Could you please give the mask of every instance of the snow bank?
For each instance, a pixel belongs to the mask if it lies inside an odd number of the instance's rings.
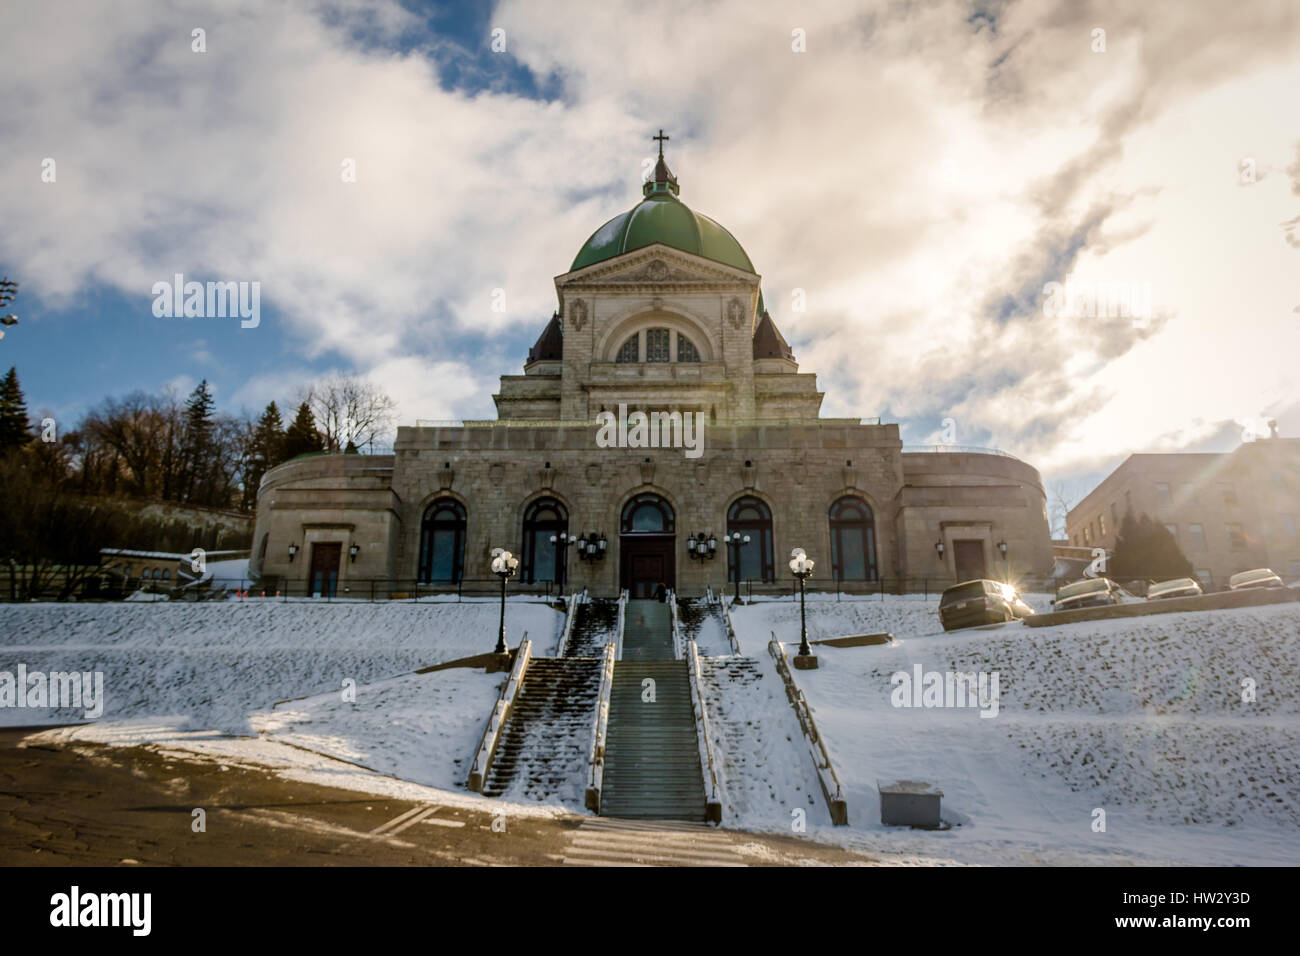
[[[946,634],[937,631],[934,604],[890,597],[853,602],[809,602],[810,637],[888,630],[897,638],[892,645],[856,648],[816,647],[821,669],[796,672],[846,788],[854,837],[841,830],[818,834],[885,852],[944,856],[965,862],[1188,862],[1222,864],[1296,863],[1300,849],[1300,608],[1290,605],[1178,614],[1030,629],[1017,623]],[[998,716],[984,719],[976,708],[899,708],[891,705],[891,674],[921,665],[924,671],[999,672]],[[936,783],[944,792],[945,818],[961,825],[940,834],[881,827],[876,783],[893,777]],[[742,648],[755,656],[773,629],[787,643],[798,639],[798,604],[769,602],[733,611]],[[1256,700],[1242,701],[1243,679],[1255,681]],[[1106,832],[1093,832],[1096,809],[1106,813]]]
[[[284,699],[338,691],[346,678],[363,685],[408,673],[419,667],[491,651],[496,643],[499,603],[451,604],[281,602],[256,600],[218,602],[26,604],[0,606],[0,671],[14,672],[20,662],[30,671],[102,671],[105,690],[104,720],[167,718],[169,725],[247,734],[254,732],[246,716]],[[557,640],[564,615],[548,606],[520,599],[507,602],[507,639],[513,647],[527,630],[541,653],[549,653]],[[82,711],[0,707],[0,725],[79,722]]]

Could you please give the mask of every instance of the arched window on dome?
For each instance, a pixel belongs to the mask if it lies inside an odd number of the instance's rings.
[[[700,357],[699,352],[693,343],[686,337],[679,333],[677,336],[677,362],[700,362]]]
[[[439,498],[429,505],[422,520],[418,571],[419,583],[456,583],[460,581],[463,571],[466,519],[465,508],[453,498]]]
[[[670,341],[670,330],[665,328],[654,328],[646,330],[646,362],[671,362]]]
[[[853,496],[846,496],[837,500],[832,506],[829,513],[832,567],[832,577],[838,581],[874,581],[878,579],[876,556],[874,519],[869,505],[861,499]]]
[[[617,354],[615,361],[618,363],[634,363],[639,361],[639,333],[634,333],[622,346]]]

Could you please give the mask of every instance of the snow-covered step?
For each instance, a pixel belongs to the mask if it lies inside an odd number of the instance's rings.
[[[589,739],[599,689],[601,660],[589,658],[533,658],[528,666],[523,684],[504,728],[482,793],[487,796],[500,796],[508,792],[513,798],[540,799],[580,788],[585,780]]]
[[[739,818],[755,823],[789,826],[794,810],[803,810],[811,822],[830,823],[830,816],[818,784],[815,770],[804,746],[802,732],[785,695],[783,686],[769,660],[739,657],[701,658],[700,680],[708,714],[717,776],[726,803]]]
[[[695,641],[701,656],[724,656],[732,654],[733,650],[728,636],[725,612],[722,605],[710,603],[702,598],[678,598],[678,614],[680,627],[684,636]]]
[[[671,625],[671,615],[667,604],[656,600],[638,599],[627,601],[622,649],[622,660],[673,660],[675,656]]]
[[[576,610],[573,627],[568,644],[563,655],[569,658],[600,658],[606,645],[614,639],[617,622],[618,601],[609,599],[591,599],[580,604]]]

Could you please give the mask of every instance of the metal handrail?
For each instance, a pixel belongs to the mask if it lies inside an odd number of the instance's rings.
[[[686,656],[702,771],[703,782],[706,792],[706,821],[716,823],[721,823],[721,804],[705,703],[703,696],[697,643],[691,637],[688,641]]]
[[[603,776],[615,656],[614,645],[611,641],[604,647],[600,687],[589,749],[589,773],[585,801],[586,808],[599,814],[603,783]]]
[[[468,789],[480,793],[486,781],[501,732],[507,719],[515,697],[524,679],[531,654],[531,643],[525,633],[517,651],[509,677],[503,685],[477,750],[467,784]]]
[[[786,686],[787,696],[795,712],[813,759],[814,767],[834,825],[848,825],[847,806],[840,781],[802,690],[798,688],[788,664],[783,646],[772,632],[768,650],[776,663],[778,672]]]
[[[683,658],[684,651],[680,632],[678,610],[675,594],[672,589],[667,589],[666,600],[669,606],[671,627],[674,649],[674,657],[679,660]]]
[[[555,654],[557,658],[564,657],[574,624],[578,606],[584,600],[585,592],[581,593],[574,593],[570,597],[562,633],[556,648]]]
[[[626,607],[628,599],[628,591],[625,589],[621,591],[618,601],[615,641],[616,647],[616,658],[622,660],[624,630]]]

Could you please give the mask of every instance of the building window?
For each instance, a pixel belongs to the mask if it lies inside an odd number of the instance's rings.
[[[1104,538],[1107,532],[1106,527],[1105,514],[1101,514],[1098,516],[1099,530],[1099,538]]]
[[[674,534],[674,513],[672,507],[661,497],[652,493],[644,493],[636,496],[625,505],[622,514],[621,533]]]
[[[1083,543],[1085,547],[1090,546],[1091,542],[1090,528],[1086,525],[1083,529]]]
[[[1208,590],[1212,586],[1213,580],[1213,576],[1210,569],[1196,569],[1195,573],[1204,589]]]
[[[1174,523],[1164,524],[1165,528],[1173,538],[1177,541],[1178,537],[1178,526]]]
[[[566,534],[568,530],[567,510],[556,499],[547,497],[539,499],[530,504],[524,515],[521,569],[521,582],[528,583],[551,581],[561,588],[564,584],[564,568],[560,558],[560,546],[558,540],[552,543],[551,538]]]
[[[1225,483],[1220,485],[1223,498],[1224,507],[1235,507],[1238,503],[1237,495],[1234,488],[1230,485]]]
[[[418,572],[419,583],[458,583],[462,578],[463,570],[466,522],[466,513],[464,508],[456,499],[442,498],[435,501],[427,508],[422,522]]]
[[[1226,523],[1226,530],[1230,548],[1234,550],[1240,550],[1246,548],[1246,539],[1240,524],[1234,523]]]
[[[1120,523],[1118,515],[1118,511],[1116,503],[1112,502],[1110,508],[1112,523],[1114,527],[1118,528]]]
[[[1166,482],[1160,482],[1155,485],[1157,500],[1160,505],[1166,506],[1170,503],[1171,497],[1171,491],[1170,484]]]
[[[1280,521],[1283,537],[1294,540],[1297,536],[1296,523],[1294,515],[1285,514],[1280,516]]]
[[[650,329],[646,331],[646,362],[667,362],[671,361],[670,348],[670,330],[662,328]]]
[[[258,561],[259,568],[264,563],[267,552],[269,540],[269,531],[263,535],[259,546]]]
[[[691,341],[683,335],[678,334],[677,339],[677,360],[680,362],[700,362],[700,357],[699,352]]]
[[[770,509],[762,500],[752,496],[739,498],[728,510],[727,530],[729,534],[749,535],[750,541],[739,548],[739,576],[741,580],[758,579],[767,582],[775,581],[773,554],[772,521]],[[729,580],[736,580],[736,567],[729,568]]]
[[[1195,501],[1195,489],[1192,483],[1185,482],[1180,485],[1180,498],[1182,503],[1189,503]]]
[[[162,580],[165,582],[170,580],[170,571],[165,569],[162,572]]]
[[[631,336],[623,345],[617,354],[615,362],[619,363],[635,363],[639,361],[639,333]]]
[[[831,542],[832,575],[835,580],[862,581],[874,581],[878,579],[875,544],[874,521],[871,510],[864,500],[854,497],[847,496],[837,500],[832,506],[829,513]]]
[[[1203,525],[1194,523],[1187,526],[1187,533],[1188,543],[1191,548],[1198,550],[1205,550],[1206,544]]]

